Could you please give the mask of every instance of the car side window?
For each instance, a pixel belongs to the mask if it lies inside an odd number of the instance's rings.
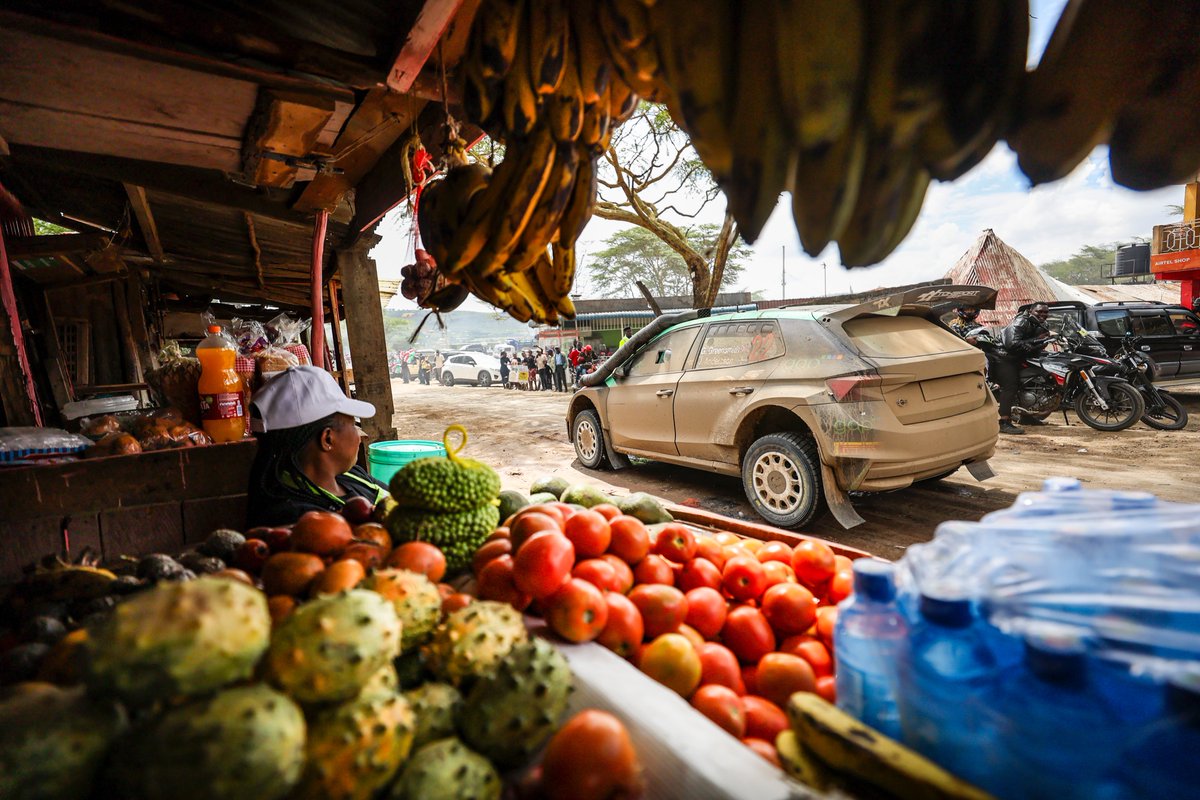
[[[1161,336],[1174,336],[1174,330],[1169,319],[1165,313],[1151,313],[1149,314],[1133,314],[1132,319],[1132,329],[1135,335],[1152,337]]]
[[[1098,330],[1106,336],[1117,337],[1124,337],[1129,331],[1129,318],[1127,312],[1123,310],[1102,310],[1095,312]]]
[[[782,355],[784,351],[782,338],[777,324],[771,321],[753,321],[711,325],[702,344],[695,369],[729,368],[767,360]]]
[[[652,342],[634,358],[628,373],[629,377],[635,377],[682,372],[690,349],[699,331],[698,326],[671,332]]]
[[[1195,316],[1184,311],[1173,311],[1168,313],[1176,334],[1182,335],[1192,335],[1200,333],[1200,319]]]

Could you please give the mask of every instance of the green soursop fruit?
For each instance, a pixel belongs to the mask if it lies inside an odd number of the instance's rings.
[[[86,681],[92,691],[101,696],[115,696],[135,706],[173,697],[205,693],[250,676],[269,642],[271,623],[265,596],[254,588],[235,581],[207,577],[184,583],[164,583],[124,601],[90,631],[85,651],[88,663]]]
[[[514,490],[505,490],[500,492],[498,499],[499,501],[499,520],[505,520],[521,509],[530,505],[530,499],[521,492]]]
[[[65,689],[46,683],[27,683],[14,686],[0,705],[0,796],[6,800],[63,800],[88,798],[95,784],[95,777],[112,742],[124,728],[125,720],[117,704],[92,701],[86,695],[83,687]]]
[[[411,541],[424,541],[437,546],[443,553],[447,562],[447,574],[452,575],[468,568],[473,554],[499,524],[499,510],[496,505],[488,504],[468,511],[445,513],[398,508],[389,516],[386,525],[396,544]]]
[[[342,702],[357,696],[378,670],[390,663],[400,650],[401,623],[391,603],[375,592],[354,589],[339,594],[320,597],[301,606],[276,627],[264,660],[265,674],[271,683],[302,703]]]
[[[561,497],[570,487],[569,482],[564,478],[560,476],[545,476],[535,481],[530,488],[530,494],[548,493],[553,494],[556,500]]]
[[[405,692],[404,695],[412,707],[416,721],[416,727],[413,743],[413,748],[419,748],[430,742],[455,735],[457,724],[463,705],[462,695],[450,684],[435,682],[430,682]]]
[[[299,779],[304,764],[306,727],[302,712],[292,700],[262,684],[231,688],[210,697],[171,709],[129,733],[115,747],[109,774],[116,796],[144,800],[275,800],[286,795]]]
[[[488,466],[475,460],[456,457],[427,457],[414,460],[395,473],[390,482],[390,494],[399,506],[416,509],[445,512],[459,512],[471,510],[494,500],[500,492],[500,477]]]
[[[625,497],[617,498],[616,504],[622,513],[636,518],[648,525],[669,522],[673,520],[672,516],[657,499],[646,493],[638,492]]]
[[[476,601],[450,615],[438,628],[425,650],[428,666],[437,677],[458,687],[490,673],[508,656],[514,646],[529,640],[521,614],[508,604],[494,601]]]
[[[310,717],[307,733],[305,769],[289,800],[369,800],[382,788],[390,783],[409,755],[413,745],[414,713],[408,701],[399,695],[369,697],[364,695],[350,702],[320,711]]]
[[[594,487],[586,484],[575,484],[566,489],[560,496],[560,502],[577,505],[588,508],[605,503],[611,503],[613,499],[607,496]]]
[[[428,744],[413,753],[390,793],[391,800],[499,800],[502,788],[500,777],[487,759],[469,749],[458,738],[446,738]]]
[[[402,623],[401,652],[407,651],[427,640],[441,619],[441,596],[436,585],[423,574],[401,569],[382,569],[375,572],[360,584],[360,588],[376,592],[391,602]]]
[[[557,728],[567,706],[572,684],[572,674],[565,658],[549,643],[539,638],[514,647],[493,673],[476,682],[465,701],[459,727],[463,741],[490,760],[501,771],[525,765],[545,744]]]

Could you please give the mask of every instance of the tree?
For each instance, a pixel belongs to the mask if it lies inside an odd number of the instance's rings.
[[[613,233],[605,242],[606,249],[592,255],[587,266],[591,285],[596,292],[604,296],[629,296],[635,281],[641,280],[654,296],[663,297],[693,295],[693,281],[685,262],[667,242],[645,227],[631,226]],[[716,225],[706,224],[682,231],[690,250],[700,253],[712,251],[720,231]],[[740,261],[748,255],[748,248],[739,241],[730,249],[722,275],[722,284],[727,285],[737,279],[743,269]]]
[[[1066,259],[1051,262],[1041,265],[1041,269],[1056,279],[1065,283],[1075,285],[1096,283],[1102,279],[1102,267],[1115,263],[1116,242],[1102,245],[1084,245],[1072,256]]]
[[[385,339],[388,351],[403,351],[414,347],[408,341],[411,331],[412,325],[409,320],[397,316],[385,315],[384,319]]]
[[[594,214],[600,218],[629,223],[652,234],[680,259],[687,278],[686,291],[672,294],[691,294],[695,308],[711,307],[723,283],[738,232],[732,216],[727,210],[721,226],[689,226],[672,223],[667,217],[694,219],[719,192],[709,172],[696,155],[685,133],[675,125],[664,106],[643,102],[632,117],[615,132],[604,158],[600,182],[601,190]],[[658,263],[661,253],[643,260],[646,265]],[[599,265],[593,264],[589,271],[595,281]],[[626,279],[622,288],[627,292],[632,281]],[[609,253],[617,246],[611,237]],[[704,228],[711,229],[706,235],[699,235]]]

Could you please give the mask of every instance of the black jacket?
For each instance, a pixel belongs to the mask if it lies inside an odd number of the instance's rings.
[[[302,515],[310,510],[339,511],[350,497],[357,496],[364,497],[374,504],[387,495],[387,487],[368,473],[361,467],[356,465],[347,472],[337,477],[337,483],[346,493],[344,497],[335,496],[306,481],[298,482],[293,486],[279,486],[279,491],[258,497],[253,490],[248,498],[247,521],[248,527],[287,525],[295,522]]]
[[[1026,357],[1041,350],[1046,343],[1042,340],[1049,332],[1044,323],[1027,313],[1020,313],[1004,331],[1003,342],[1005,348],[1010,355],[1021,357]]]

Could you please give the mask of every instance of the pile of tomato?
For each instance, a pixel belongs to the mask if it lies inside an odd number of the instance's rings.
[[[476,553],[473,562],[477,595],[541,615],[557,634],[571,642],[596,641],[637,665],[643,672],[688,699],[703,714],[776,765],[775,738],[788,724],[783,708],[793,691],[812,691],[832,702],[835,698],[832,636],[839,602],[851,593],[851,561],[818,540],[805,540],[793,547],[783,542],[746,539],[724,532],[711,535],[674,522],[653,528],[607,504],[584,510],[558,502],[524,508],[504,523]]]

